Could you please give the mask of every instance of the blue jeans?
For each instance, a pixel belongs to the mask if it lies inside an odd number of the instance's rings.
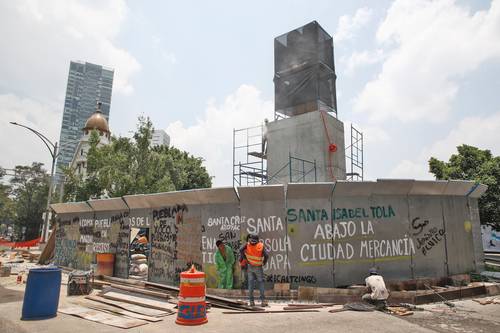
[[[260,295],[260,299],[262,302],[265,300],[264,289],[264,278],[263,267],[261,266],[253,266],[249,264],[247,267],[248,280],[249,298],[250,302],[254,302],[254,297],[253,293],[255,288],[255,281],[256,279],[259,285]]]

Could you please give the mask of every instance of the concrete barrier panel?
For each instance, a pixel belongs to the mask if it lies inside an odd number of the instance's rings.
[[[485,270],[484,261],[484,251],[487,250],[490,244],[488,241],[483,249],[483,236],[482,236],[480,220],[478,204],[478,198],[474,197],[468,197],[468,203],[470,218],[472,225],[472,232],[474,252],[474,266],[476,272],[481,272]]]
[[[474,251],[472,237],[472,223],[468,209],[466,197],[456,196],[448,196],[443,198],[443,213],[445,224],[445,230],[448,260],[448,270],[450,275],[466,273],[474,270]]]
[[[373,227],[375,219],[370,208],[372,204],[369,196],[350,196],[348,197],[338,196],[335,189],[332,200],[332,227],[331,236],[333,240],[333,252],[334,282],[335,286],[345,286],[353,284],[362,284],[368,272],[369,268],[375,266],[375,254],[373,241],[377,239],[376,232]]]
[[[146,205],[153,207],[151,226],[151,250],[149,279],[154,282],[170,284],[178,284],[181,272],[190,268],[193,263],[197,269],[201,270],[202,256],[200,249],[201,241],[201,212],[197,190],[153,194],[146,196]]]
[[[287,198],[286,203],[288,236],[290,241],[289,261],[290,260],[289,280],[294,288],[300,285],[305,285],[327,287],[333,287],[333,254],[332,239],[327,237],[325,231],[332,229],[331,212],[331,203],[330,199],[334,185],[330,183],[323,184],[289,184],[287,188]]]
[[[148,280],[154,282],[168,284],[173,284],[176,278],[175,269],[175,261],[177,258],[177,237],[179,229],[178,224],[187,208],[183,204],[171,206],[165,206],[153,209],[152,214],[150,234],[151,234],[151,252],[148,272],[149,276]]]
[[[69,267],[82,270],[88,270],[93,260],[93,244],[94,222],[94,216],[93,212],[80,212],[71,214],[58,214],[56,236],[55,261],[57,265]]]
[[[244,240],[249,233],[257,233],[264,242],[266,247],[270,252],[270,257],[264,268],[264,272],[266,275],[267,287],[271,286],[276,282],[286,281],[288,275],[290,263],[288,256],[289,254],[290,242],[286,234],[287,226],[285,216],[285,200],[284,187],[281,185],[273,185],[271,186],[239,187],[238,191],[240,198],[241,226],[242,237]]]
[[[415,253],[415,244],[408,231],[409,225],[409,217],[408,198],[404,195],[401,194],[397,195],[375,195],[370,198],[370,221],[373,231],[373,249],[374,265],[387,280],[404,279],[412,279],[411,264],[411,258]],[[368,250],[372,247],[371,241],[368,241]],[[406,183],[405,191],[407,191],[407,186],[412,184]],[[365,231],[369,230],[368,221]]]
[[[410,212],[409,233],[413,240],[415,247],[415,252],[412,259],[413,274],[415,278],[432,277],[442,277],[447,275],[446,258],[446,244],[444,235],[445,231],[442,212],[441,196],[434,196],[416,195],[408,197]]]
[[[124,278],[128,278],[129,250],[129,235],[130,229],[128,224],[129,220],[129,211],[128,210],[104,211],[96,211],[94,217],[94,231],[92,243],[93,247],[92,252],[94,255],[98,253],[115,253],[114,272],[114,276]]]

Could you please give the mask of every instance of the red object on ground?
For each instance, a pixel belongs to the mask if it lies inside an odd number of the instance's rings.
[[[337,150],[337,146],[335,144],[331,143],[330,145],[329,143],[329,151],[332,152],[336,152]]]
[[[41,239],[40,237],[29,241],[17,242],[9,242],[1,240],[0,241],[0,245],[2,246],[14,248],[27,247],[33,247],[40,243]]]
[[[190,270],[180,273],[180,291],[178,297],[179,301],[178,306],[178,311],[176,323],[182,325],[200,325],[209,322],[206,316],[205,287],[205,273],[203,272],[197,271],[193,265]]]

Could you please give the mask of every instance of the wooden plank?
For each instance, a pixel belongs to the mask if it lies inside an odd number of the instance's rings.
[[[170,315],[176,313],[172,310],[167,311],[163,311],[155,309],[148,308],[132,304],[108,299],[99,296],[93,295],[89,295],[84,298],[105,304],[111,305],[133,312],[145,315],[158,317]]]
[[[231,299],[213,295],[206,294],[206,299],[209,300],[216,307],[219,303],[223,307],[224,305],[243,309],[252,311],[256,309],[247,305]],[[145,282],[145,287],[151,287],[162,290],[166,290],[175,292],[179,292],[179,288],[172,286],[156,283],[149,282]]]
[[[130,285],[134,286],[145,287],[145,281],[126,279],[125,279],[114,277],[103,275],[101,276],[99,276],[102,280],[110,282],[118,283],[126,285]]]
[[[323,306],[321,305],[301,305],[299,306],[296,305],[292,306],[288,306],[283,308],[283,310],[290,310],[307,309],[314,309],[323,308]]]
[[[75,316],[91,321],[97,322],[111,326],[122,328],[129,328],[141,326],[147,324],[148,322],[143,320],[131,318],[122,317],[99,311],[94,310],[79,306],[71,306],[73,307],[59,308],[58,312]]]
[[[168,311],[173,309],[173,305],[169,303],[161,301],[140,297],[135,296],[130,294],[121,293],[113,291],[109,291],[107,292],[102,292],[98,295],[105,298],[117,301],[124,302],[141,306],[150,308],[164,311]]]
[[[97,303],[89,304],[87,303],[83,305],[88,308],[113,314],[122,315],[133,318],[144,320],[151,322],[156,322],[161,321],[164,319],[163,318],[144,315],[136,313],[119,308],[111,306],[107,306],[103,304]]]
[[[54,225],[52,232],[48,240],[44,249],[40,255],[38,260],[38,264],[44,265],[45,264],[52,258],[54,257],[55,243],[56,226]]]
[[[170,295],[164,292],[153,291],[135,287],[124,286],[124,285],[111,284],[111,285],[105,288],[106,289],[110,287],[116,289],[127,291],[129,292],[141,294],[149,296],[156,297],[163,299],[167,299],[171,296]]]
[[[289,311],[281,310],[272,310],[270,311],[224,311],[221,313],[226,314],[257,314],[276,313],[286,313],[305,312],[321,312],[318,310],[287,310]]]

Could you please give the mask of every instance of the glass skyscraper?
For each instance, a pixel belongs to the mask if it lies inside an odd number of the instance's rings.
[[[68,78],[61,130],[59,143],[60,147],[60,154],[57,161],[56,179],[59,184],[62,178],[61,166],[68,166],[72,159],[77,145],[82,135],[82,130],[87,119],[95,112],[97,103],[102,102],[101,111],[109,122],[109,117],[114,70],[86,62],[77,62],[71,61]]]

